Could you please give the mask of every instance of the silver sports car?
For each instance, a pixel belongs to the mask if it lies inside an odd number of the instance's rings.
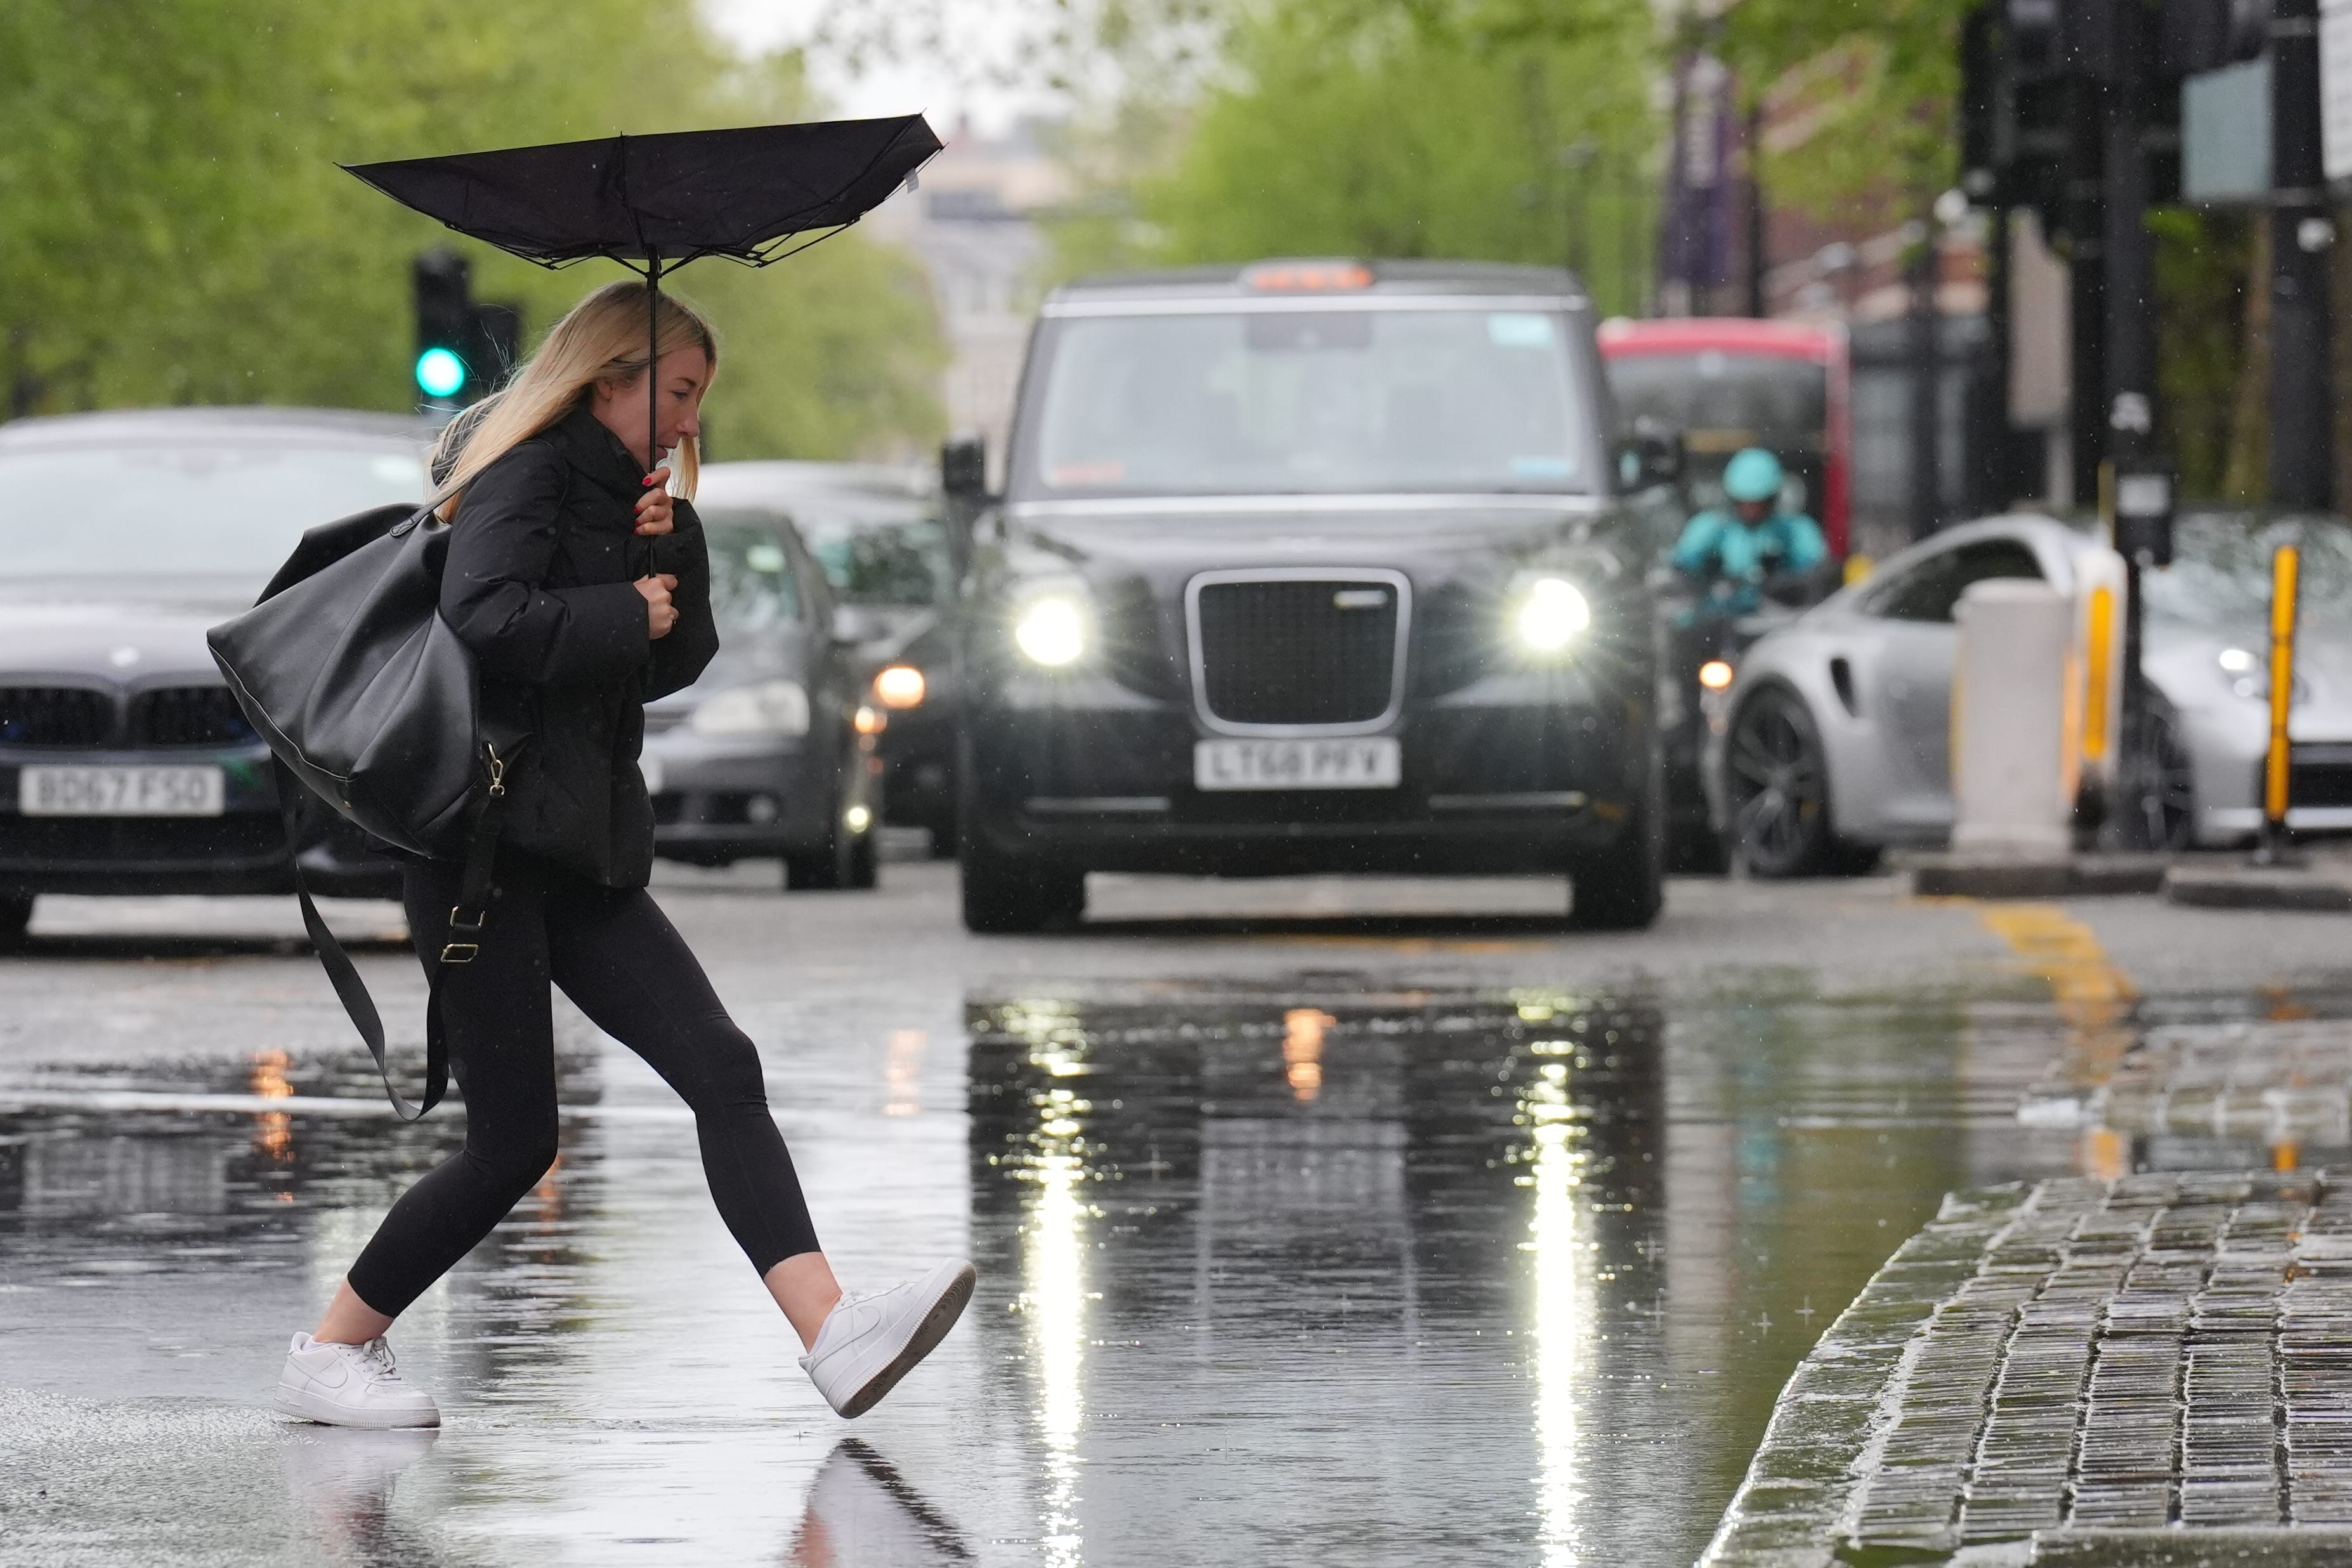
[[[1874,573],[1753,645],[1711,717],[1706,777],[1713,822],[1759,876],[1825,873],[1868,863],[1884,846],[1940,844],[1951,830],[1950,691],[1958,637],[1953,610],[1968,584],[1991,577],[2040,577],[2072,596],[2105,551],[2095,534],[2044,516],[2007,515],[1952,528],[1887,560]],[[2266,624],[2272,551],[2289,540],[2303,546],[2302,623],[2291,724],[2292,827],[2300,831],[2352,829],[2352,527],[2339,518],[2215,512],[2181,517],[2173,566],[2144,574],[2147,617],[2143,668],[2152,689],[2146,746],[2157,784],[2146,804],[2154,835],[2167,844],[2220,846],[2246,840],[2261,823],[2260,782],[2268,736]]]

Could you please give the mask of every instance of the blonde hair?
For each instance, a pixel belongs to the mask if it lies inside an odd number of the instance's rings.
[[[469,480],[512,448],[531,439],[564,417],[599,380],[633,381],[650,372],[646,284],[624,280],[605,285],[590,293],[553,325],[532,356],[519,368],[501,390],[467,411],[445,428],[433,454],[432,471],[440,486],[436,510],[445,521],[455,516]],[[714,374],[719,359],[716,334],[698,311],[667,292],[656,295],[653,348],[661,357],[689,345],[702,349]],[[698,476],[698,442],[689,435],[671,455],[672,491],[691,500]]]

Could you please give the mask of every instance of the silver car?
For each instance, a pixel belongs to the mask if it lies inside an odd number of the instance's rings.
[[[1953,610],[1969,584],[1993,577],[2039,577],[2072,597],[2106,550],[2095,534],[2043,516],[2008,515],[1955,527],[1909,549],[1748,649],[1729,689],[1712,705],[1706,775],[1713,823],[1759,876],[1794,876],[1858,868],[1886,846],[1941,844],[1951,830],[1950,691],[1958,641]],[[2151,688],[2144,752],[2154,763],[2145,807],[2153,837],[2168,846],[2223,846],[2246,840],[2261,824],[2260,784],[2267,741],[2266,626],[2271,555],[2281,542],[2303,546],[2303,618],[2291,727],[2293,829],[2352,829],[2352,529],[2338,518],[2214,512],[2185,515],[2178,525],[2175,565],[2144,574],[2147,614],[2143,668]]]

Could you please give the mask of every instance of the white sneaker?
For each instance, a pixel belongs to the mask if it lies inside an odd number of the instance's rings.
[[[828,1315],[812,1349],[799,1363],[838,1415],[852,1419],[871,1408],[940,1342],[957,1321],[972,1293],[976,1276],[969,1261],[952,1260],[938,1266],[919,1279],[865,1296],[844,1296]]]
[[[380,1429],[439,1426],[439,1412],[430,1394],[400,1377],[387,1342],[381,1336],[362,1345],[315,1342],[308,1332],[294,1334],[275,1400],[278,1410],[298,1418],[332,1426]]]

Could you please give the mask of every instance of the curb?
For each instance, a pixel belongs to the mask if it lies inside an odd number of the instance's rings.
[[[2221,869],[2175,868],[2164,879],[2165,897],[2173,903],[2205,908],[2334,912],[2352,910],[2352,884],[2309,869],[2243,867]]]
[[[2164,857],[2150,855],[2082,855],[2048,858],[2027,858],[1962,854],[1921,855],[1912,861],[1911,871],[1914,896],[2014,900],[2156,894],[2166,889],[2169,863]]]

